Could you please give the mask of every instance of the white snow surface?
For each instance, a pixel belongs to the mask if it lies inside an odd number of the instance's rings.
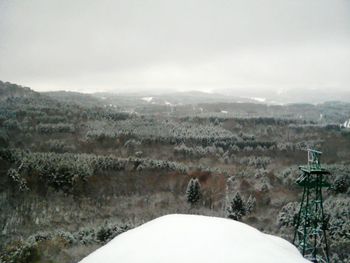
[[[266,98],[254,97],[252,99],[259,102],[266,102]]]
[[[104,246],[100,248],[79,262],[82,263],[311,263],[303,258],[296,248],[291,244],[285,240],[275,236],[265,234],[243,223],[228,219],[194,215],[178,215],[174,214],[161,217],[144,224],[132,230],[130,230],[116,237]]]
[[[344,121],[346,122],[342,125],[346,128],[350,128],[350,118],[348,121]]]
[[[150,102],[153,100],[153,97],[144,97],[140,99],[143,100],[149,103]]]

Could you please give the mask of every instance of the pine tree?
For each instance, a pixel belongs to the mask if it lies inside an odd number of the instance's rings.
[[[239,193],[237,192],[230,203],[229,204],[227,208],[227,217],[234,220],[240,221],[245,214],[246,216],[246,209],[243,201]]]
[[[192,205],[193,205],[198,202],[201,196],[201,187],[198,179],[196,178],[191,178],[191,179],[188,184],[186,192],[187,202],[188,202]]]
[[[250,195],[246,203],[246,214],[250,214],[254,209],[256,204],[256,200],[255,197],[254,197]]]

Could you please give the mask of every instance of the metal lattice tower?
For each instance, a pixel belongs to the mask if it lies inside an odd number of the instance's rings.
[[[325,175],[329,175],[331,173],[322,167],[321,168],[320,159],[321,152],[314,150],[308,149],[308,165],[299,167],[302,173],[297,182],[303,189],[302,199],[297,219],[293,242],[305,258],[316,263],[329,263],[329,254],[326,234],[327,226],[327,221],[323,209],[322,187],[323,188],[331,186],[326,180]]]

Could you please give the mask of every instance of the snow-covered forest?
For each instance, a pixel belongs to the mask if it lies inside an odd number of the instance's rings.
[[[270,105],[247,102],[196,101],[195,97],[185,103],[175,102],[170,105],[160,98],[153,103],[136,96],[112,96],[103,100],[99,94],[41,93],[13,84],[0,82],[0,262],[8,263],[23,262],[76,262],[118,235],[160,216],[174,213],[203,215],[221,217],[246,223],[267,234],[273,234],[291,241],[296,217],[302,192],[295,182],[299,175],[298,166],[307,162],[305,149],[311,147],[323,151],[322,162],[332,173],[329,177],[332,187],[324,192],[324,205],[328,220],[327,228],[332,262],[350,262],[350,187],[350,130],[343,125],[350,117],[350,103],[331,102],[314,105],[307,104]]]

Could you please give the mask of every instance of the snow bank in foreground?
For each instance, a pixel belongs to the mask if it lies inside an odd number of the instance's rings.
[[[161,217],[120,235],[115,238],[107,244],[94,252],[81,261],[81,263],[194,263],[296,263],[310,263],[302,257],[295,247],[288,242],[280,238],[273,236],[264,234],[256,229],[245,224],[233,220],[220,218],[191,215],[170,215]]]

